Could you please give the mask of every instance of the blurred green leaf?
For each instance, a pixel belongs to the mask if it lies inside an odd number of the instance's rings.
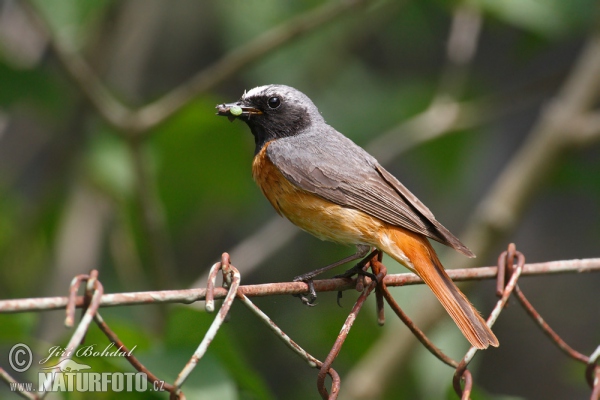
[[[156,178],[160,197],[164,203],[170,225],[174,227],[189,221],[190,217],[205,218],[213,215],[217,210],[234,209],[247,204],[256,192],[251,177],[251,161],[253,153],[252,137],[245,124],[238,121],[231,123],[226,119],[215,115],[216,100],[201,99],[192,103],[156,131],[151,141],[153,152],[157,160]]]
[[[236,342],[235,335],[229,329],[227,325],[222,325],[210,346],[208,352],[200,361],[196,368],[202,370],[217,368],[228,375],[228,379],[235,379],[236,384],[247,398],[268,399],[274,398],[260,376],[245,359],[245,353]],[[215,314],[209,314],[187,307],[176,307],[170,315],[165,343],[168,349],[175,350],[187,354],[188,359],[198,346],[215,318]]]
[[[589,157],[582,156],[581,154],[571,154],[560,166],[555,172],[552,177],[551,184],[556,188],[562,191],[567,188],[577,190],[584,193],[593,193],[596,197],[600,198],[600,165],[593,154]]]
[[[90,26],[99,15],[99,13],[112,3],[112,0],[89,0],[85,1],[71,0],[54,0],[50,1],[38,0],[34,0],[37,9],[41,11],[55,33],[60,39],[68,44],[70,49],[79,49],[84,45],[90,34]]]
[[[23,212],[22,205],[18,203],[18,196],[11,198],[14,194],[10,194],[0,201],[0,288],[4,289],[4,296],[29,296],[39,283],[44,281],[44,268],[47,264],[47,260],[50,250],[50,242],[53,237],[45,223],[52,222],[42,218],[50,212],[58,212],[50,209],[31,225],[24,225],[19,218]]]
[[[64,96],[53,76],[42,70],[23,70],[14,68],[3,62],[0,62],[0,101],[0,105],[4,106],[8,106],[18,102],[29,103],[36,106],[48,115],[61,109],[61,105],[65,104]]]
[[[98,131],[92,136],[88,145],[86,160],[86,164],[90,178],[94,184],[113,197],[122,201],[131,198],[134,188],[134,179],[133,164],[131,159],[131,155],[126,143],[119,137],[113,133],[108,131]]]
[[[33,330],[38,317],[33,313],[22,313],[18,314],[0,314],[0,325],[3,329],[0,329],[0,343],[6,343],[12,345],[23,341]]]
[[[473,0],[484,10],[509,23],[545,36],[560,36],[577,31],[581,31],[591,26],[594,20],[594,12],[589,12],[595,8],[596,2],[592,0],[563,1],[559,0]]]
[[[216,399],[233,400],[238,399],[238,396],[236,384],[228,373],[223,367],[219,360],[215,358],[213,354],[206,354],[197,365],[183,385],[182,390],[187,398],[191,399],[208,400]],[[153,352],[149,354],[144,354],[144,363],[148,369],[166,381],[172,383],[191,357],[195,349],[163,349],[155,348]]]
[[[463,170],[470,168],[464,164],[474,140],[474,132],[457,132],[457,133],[443,136],[422,146],[416,148],[406,155],[406,159],[413,160],[415,165],[420,165],[420,170],[428,176],[428,181],[435,182],[435,186],[441,192],[454,192],[450,189],[457,183],[457,178],[463,176]]]
[[[571,359],[564,359],[561,366],[562,366],[564,381],[569,383],[571,385],[587,389],[589,389],[589,387],[585,379],[584,379],[586,371],[586,365],[575,361]]]
[[[120,340],[131,350],[135,347],[134,353],[149,351],[152,347],[156,345],[156,339],[145,329],[140,329],[140,326],[135,321],[122,319],[118,317],[112,317],[105,312],[103,316],[112,331],[116,333]],[[108,339],[99,328],[94,327],[87,332],[86,339],[86,343],[94,343],[101,347],[109,343]],[[139,306],[140,308],[146,306]]]

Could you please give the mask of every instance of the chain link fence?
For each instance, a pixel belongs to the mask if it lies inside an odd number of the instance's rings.
[[[48,394],[44,390],[52,387],[54,379],[66,360],[70,360],[76,348],[83,343],[87,331],[93,321],[114,346],[124,353],[131,366],[144,375],[150,384],[170,393],[170,399],[184,399],[183,384],[202,358],[225,320],[233,302],[237,299],[270,328],[292,351],[305,360],[310,367],[318,369],[317,389],[323,399],[336,399],[340,391],[341,378],[332,366],[342,347],[355,320],[369,295],[375,292],[379,325],[385,324],[385,302],[426,348],[442,362],[455,369],[453,384],[456,394],[463,400],[470,399],[474,379],[467,367],[478,350],[472,346],[460,361],[451,358],[434,345],[421,329],[406,315],[390,293],[389,287],[422,283],[419,277],[411,273],[387,275],[387,269],[381,262],[381,253],[375,254],[366,265],[378,279],[373,280],[365,276],[314,281],[315,291],[341,291],[355,289],[361,292],[328,355],[322,361],[313,356],[287,335],[258,307],[249,299],[254,296],[301,295],[309,289],[305,282],[293,282],[240,286],[240,272],[231,264],[228,253],[224,253],[221,260],[211,268],[206,289],[201,289],[105,294],[96,270],[73,278],[68,297],[32,298],[0,301],[0,313],[36,312],[66,308],[65,325],[74,331],[58,363],[40,386],[40,391],[17,390],[19,394],[28,399],[42,399]],[[144,365],[119,338],[100,314],[100,307],[171,303],[190,303],[204,300],[206,312],[215,312],[215,299],[223,299],[212,323],[195,351],[174,382],[168,384]],[[585,365],[585,378],[591,390],[590,400],[600,399],[600,346],[588,356],[572,348],[548,325],[519,288],[518,281],[521,276],[567,273],[600,272],[600,259],[569,260],[525,265],[525,257],[511,244],[499,257],[497,267],[448,270],[450,276],[454,281],[497,279],[496,292],[499,299],[486,321],[491,328],[499,317],[509,298],[513,294],[545,335],[568,357]],[[0,376],[12,388],[23,388],[6,370],[0,367]],[[82,308],[81,321],[75,326],[76,308]],[[222,287],[217,287],[215,282],[220,272],[223,279]],[[81,296],[77,294],[83,285],[85,293]],[[327,388],[326,376],[332,380]]]

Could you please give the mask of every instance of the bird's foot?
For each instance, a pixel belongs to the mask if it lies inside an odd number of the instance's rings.
[[[306,274],[295,277],[293,280],[295,282],[305,282],[308,287],[308,292],[306,293],[293,295],[296,297],[299,297],[301,300],[304,305],[312,307],[317,305],[315,303],[317,297],[316,291],[314,287],[313,277],[309,276],[311,274]]]

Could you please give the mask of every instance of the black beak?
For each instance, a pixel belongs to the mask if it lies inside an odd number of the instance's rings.
[[[220,104],[216,106],[217,111],[217,115],[222,116],[226,116],[231,121],[237,118],[244,118],[248,119],[254,115],[259,115],[264,114],[260,110],[255,108],[246,106],[240,101],[233,103],[227,103]]]

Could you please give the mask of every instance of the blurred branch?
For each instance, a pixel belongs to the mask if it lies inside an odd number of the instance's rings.
[[[492,115],[489,110],[493,109],[484,101],[476,101],[462,102],[443,94],[437,94],[426,110],[402,122],[388,131],[378,136],[364,148],[376,157],[382,165],[390,162],[401,153],[419,145],[456,131],[478,125],[489,119]]]
[[[575,127],[575,132],[577,136],[574,140],[575,140],[577,145],[584,146],[588,145],[595,141],[600,139],[600,111],[589,112],[587,115],[581,117],[578,121],[574,121]]]
[[[515,227],[524,209],[540,186],[550,173],[565,151],[579,144],[579,135],[573,134],[573,121],[581,120],[591,111],[600,89],[600,34],[596,31],[588,40],[565,83],[556,97],[543,111],[525,142],[506,166],[486,196],[482,199],[473,216],[464,235],[465,241],[479,254],[487,255],[493,243]]]
[[[152,269],[152,276],[156,278],[154,283],[169,284],[172,276],[166,271],[174,271],[174,258],[170,250],[170,246],[165,219],[160,202],[152,185],[153,180],[149,173],[147,163],[143,160],[142,143],[133,136],[129,136],[128,144],[131,151],[134,172],[136,176],[136,194],[141,216],[141,224],[149,251],[153,255],[149,258]],[[86,61],[63,40],[55,34],[49,24],[31,2],[24,2],[25,8],[35,23],[47,36],[52,50],[67,72],[85,96],[104,119],[118,129],[121,134],[128,134],[127,127],[121,124],[132,111],[127,108],[112,95]]]
[[[412,133],[409,147],[412,140],[419,142],[431,139],[449,131],[459,129],[465,126],[469,126],[482,120],[479,116],[484,107],[485,102],[462,102],[458,100],[466,84],[470,65],[475,55],[481,29],[482,21],[481,13],[475,8],[466,4],[461,4],[454,10],[446,50],[446,62],[441,71],[437,91],[427,109],[380,136],[376,143],[372,143],[370,147],[375,151],[385,155],[383,142],[387,142],[387,148],[394,147],[387,141],[403,132],[408,131]],[[400,143],[394,143],[401,148],[405,147]]]
[[[467,4],[461,4],[455,9],[452,20],[446,50],[446,64],[442,70],[439,85],[436,93],[426,110],[401,123],[384,134],[380,135],[367,146],[366,150],[375,155],[379,162],[384,164],[391,161],[398,153],[412,147],[456,130],[468,128],[488,119],[492,114],[489,110],[493,109],[488,102],[482,101],[462,102],[458,100],[461,95],[466,84],[470,65],[475,55],[481,29],[482,21],[481,13],[475,8]]]
[[[195,288],[194,289],[151,291],[107,294],[103,294],[99,302],[100,307],[108,307],[124,305],[135,305],[169,303],[178,303],[189,304],[194,302],[206,300],[207,288]],[[521,276],[550,275],[572,273],[581,273],[600,272],[600,258],[590,258],[525,264]],[[66,307],[69,297],[47,297],[9,300],[0,300],[0,313],[10,313],[37,310],[54,310]],[[239,286],[238,292],[249,297],[261,297],[279,295],[291,295],[307,293],[308,285],[304,282],[281,282],[263,284]],[[498,267],[485,267],[447,270],[450,278],[455,281],[476,281],[496,278]],[[356,279],[342,278],[314,280],[314,287],[317,292],[332,292],[343,291],[356,288]],[[383,281],[387,287],[399,287],[408,285],[423,284],[422,279],[413,273],[387,274]],[[216,286],[213,290],[214,299],[222,299],[227,295],[228,289]],[[75,302],[76,308],[84,307],[84,296],[78,296]]]
[[[1,140],[4,134],[9,123],[9,116],[2,110],[0,110],[0,140]]]
[[[456,98],[460,97],[466,85],[470,66],[475,56],[480,36],[483,17],[478,9],[467,2],[463,2],[456,7],[453,14],[446,49],[446,64],[441,73],[441,77],[438,90],[438,95],[449,96]]]
[[[345,1],[331,1],[323,5],[292,18],[280,25],[267,31],[251,41],[235,49],[210,66],[199,72],[187,82],[172,91],[157,101],[144,107],[131,116],[129,124],[135,131],[142,132],[162,122],[172,115],[196,96],[213,88],[236,74],[246,66],[297,38],[309,33],[343,15],[347,12],[366,4],[369,0],[347,0]]]
[[[544,109],[526,141],[509,162],[476,209],[465,232],[460,236],[479,257],[487,257],[494,244],[515,228],[525,208],[565,151],[580,143],[580,135],[573,135],[573,121],[577,121],[588,114],[600,90],[600,33],[594,32],[583,49],[580,56],[559,93],[551,104]],[[403,331],[383,334],[382,345],[374,346],[354,369],[345,381],[348,387],[343,390],[349,399],[375,398],[383,392],[408,353],[408,347],[405,342],[409,340],[410,333]],[[423,302],[419,308],[418,325],[423,326],[433,325],[443,314],[443,310],[432,302]],[[467,260],[453,253],[446,264],[474,266],[474,259]],[[395,340],[389,340],[392,333]]]
[[[230,253],[232,259],[245,260],[239,270],[245,274],[249,274],[281,248],[290,242],[301,231],[293,224],[277,215],[272,217],[252,234],[248,236],[234,247]],[[208,276],[207,270],[190,285],[190,287],[199,287],[204,286]]]
[[[98,76],[84,59],[53,33],[52,29],[31,3],[27,7],[37,26],[45,32],[49,39],[51,47],[60,62],[79,88],[86,96],[104,119],[121,133],[133,136],[140,136],[148,133],[150,129],[163,122],[182,108],[198,95],[211,89],[233,76],[248,65],[297,38],[309,33],[354,9],[366,4],[369,0],[348,0],[344,1],[331,1],[319,7],[292,18],[235,49],[210,66],[201,71],[181,85],[154,102],[135,110],[128,108],[112,95]]]
[[[110,92],[85,60],[63,40],[59,36],[55,34],[49,23],[41,14],[36,7],[32,0],[28,0],[21,3],[24,7],[35,26],[38,29],[46,36],[51,49],[67,73],[68,77],[70,77],[102,117],[110,124],[116,127],[121,127],[120,121],[124,120],[131,111],[115,98]]]

